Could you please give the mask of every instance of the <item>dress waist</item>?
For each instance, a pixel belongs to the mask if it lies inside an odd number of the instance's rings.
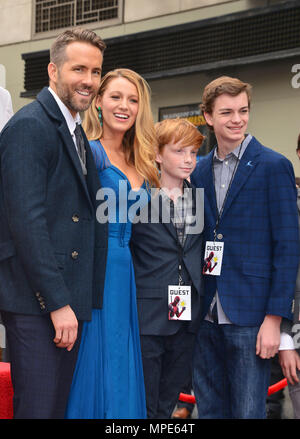
[[[110,247],[121,247],[128,246],[130,241],[131,235],[131,224],[129,223],[126,223],[122,224],[109,224],[109,234],[108,232],[109,243]]]

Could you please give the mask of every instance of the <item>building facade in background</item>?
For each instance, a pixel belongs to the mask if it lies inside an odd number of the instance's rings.
[[[293,0],[102,0],[8,0],[0,0],[0,85],[5,86],[11,93],[15,111],[33,99],[41,88],[48,83],[47,66],[49,59],[49,48],[56,35],[66,28],[77,26],[92,28],[105,40],[107,47],[104,57],[104,72],[119,67],[127,67],[137,71],[149,82],[152,92],[152,107],[155,120],[177,116],[190,118],[203,132],[205,123],[198,110],[204,86],[213,79],[224,74],[237,77],[253,85],[253,100],[250,130],[266,145],[282,153],[293,162],[296,175],[300,175],[299,165],[295,151],[297,138],[300,131],[299,115],[300,99],[300,2]],[[210,133],[206,132],[207,140],[202,153],[208,152],[214,140]]]

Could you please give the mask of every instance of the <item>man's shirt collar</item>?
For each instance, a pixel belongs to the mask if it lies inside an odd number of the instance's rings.
[[[226,156],[226,158],[232,154],[233,155],[237,158],[241,159],[248,145],[252,139],[252,135],[251,134],[247,134],[245,138],[242,143],[242,144],[238,145],[237,147]],[[216,147],[214,151],[214,155],[213,158],[220,161],[224,161],[218,157],[218,148]],[[242,145],[242,147],[239,155],[239,150],[241,145]]]
[[[77,123],[81,125],[81,119],[79,113],[76,114],[75,119],[70,112],[70,111],[58,96],[51,87],[48,87],[49,92],[52,94],[60,109],[66,121],[69,130],[72,136],[73,134]]]

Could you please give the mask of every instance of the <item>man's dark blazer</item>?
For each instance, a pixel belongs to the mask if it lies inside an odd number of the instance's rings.
[[[106,262],[107,234],[106,225],[100,224],[96,221],[96,193],[100,186],[99,180],[89,145],[84,133],[88,174],[84,177],[74,143],[64,118],[55,100],[46,87],[38,95],[36,101],[24,107],[10,120],[1,133],[0,144],[0,310],[33,315],[40,315],[48,313],[69,304],[74,311],[78,319],[91,319],[91,307],[101,307]]]
[[[227,197],[217,233],[223,236],[216,240],[225,242],[221,276],[205,276],[205,298],[203,312],[206,314],[213,297],[217,291],[225,313],[232,323],[244,326],[256,326],[261,324],[266,314],[271,314],[291,318],[291,306],[294,293],[299,256],[298,215],[297,213],[295,177],[291,163],[283,155],[263,146],[253,136],[241,159]],[[204,188],[205,196],[205,241],[213,241],[217,209],[212,169],[214,150],[199,162],[191,177],[191,181],[195,186]]]
[[[140,332],[141,335],[155,335],[166,336],[175,334],[182,326],[183,321],[168,320],[168,285],[178,285],[178,242],[176,229],[172,222],[162,222],[162,212],[160,208],[158,214],[160,222],[150,222],[145,223],[139,222],[132,225],[131,248],[134,266],[137,294],[137,302]],[[202,261],[203,245],[202,233],[188,234],[182,250],[183,264],[183,279],[190,279],[193,285],[192,292],[192,320],[187,324],[189,332],[196,332],[200,321],[200,311],[202,291]],[[151,199],[145,208],[151,219]]]

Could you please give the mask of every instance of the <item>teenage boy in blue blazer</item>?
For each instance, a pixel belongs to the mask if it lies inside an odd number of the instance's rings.
[[[194,125],[183,119],[169,119],[156,124],[158,144],[157,160],[161,174],[161,189],[153,191],[149,204],[143,210],[144,220],[133,224],[132,231],[131,246],[136,278],[138,312],[148,418],[170,418],[178,400],[180,391],[190,380],[191,372],[190,368],[195,335],[199,322],[202,291],[201,256],[202,252],[203,208],[203,191],[192,187],[187,180],[196,165],[197,152],[204,138]]]
[[[205,190],[205,227],[206,255],[211,244],[222,248],[218,272],[208,272],[204,275],[205,293],[203,312],[204,319],[201,323],[197,336],[194,357],[194,388],[198,409],[199,418],[264,418],[269,378],[270,359],[277,353],[280,341],[280,325],[282,317],[291,318],[291,307],[297,273],[299,245],[295,179],[291,163],[282,155],[261,145],[256,138],[247,133],[250,105],[250,85],[234,78],[220,77],[206,86],[202,99],[202,110],[208,126],[213,129],[218,145],[201,162],[192,175],[192,182]]]

